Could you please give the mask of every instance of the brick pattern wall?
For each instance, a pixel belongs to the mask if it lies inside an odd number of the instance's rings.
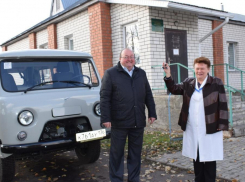
[[[111,25],[111,19],[110,8],[110,4],[104,3],[105,2],[100,2],[93,5],[88,8],[89,18],[90,31],[91,53],[94,59],[98,69],[101,77],[103,76],[105,70],[106,70],[111,67],[112,67],[112,46]]]
[[[36,33],[34,32],[30,34],[29,34],[28,38],[29,36],[29,45],[30,47],[28,48],[32,49],[36,49],[37,48],[36,41]]]
[[[223,64],[224,62],[223,42],[223,29],[221,28],[212,35],[213,41],[213,64]],[[214,72],[216,77],[221,78],[223,81],[224,83],[225,79],[224,74],[224,67],[222,66],[217,66],[219,67],[215,67]],[[220,25],[222,22],[214,20],[213,22],[212,20],[212,29],[213,29]]]
[[[151,22],[149,17],[150,15],[150,11],[149,7],[145,6],[129,5],[115,4],[111,4],[111,13],[112,41],[113,63],[115,66],[119,60],[119,55],[121,51],[124,47],[124,34],[123,30],[125,26],[134,23],[138,24],[139,43],[140,51],[139,49],[140,59],[140,65],[135,65],[146,71],[149,82],[152,87],[154,81],[158,82],[155,77],[158,73],[150,67],[151,65],[156,64],[155,59],[152,59],[154,49],[159,51],[159,52],[163,51],[163,43],[158,41],[157,45],[151,46]]]
[[[213,46],[212,35],[211,35],[201,43],[201,56],[207,57],[211,62],[212,65],[213,63]],[[200,19],[198,19],[198,29],[199,39],[203,38],[206,35],[210,32],[212,31],[212,21],[208,20]]]
[[[85,11],[80,13],[76,15],[57,24],[57,39],[58,49],[67,49],[67,41],[65,40],[67,36],[72,35],[73,39],[74,46],[74,50],[79,51],[91,53],[90,38],[89,23],[88,12],[87,10]]]
[[[122,48],[123,50],[123,29],[124,25],[129,24],[133,22],[137,22],[139,26],[140,52],[141,64],[139,66],[147,72],[147,76],[151,87],[155,88],[160,88],[164,87],[163,76],[163,72],[161,68],[152,69],[151,66],[156,65],[161,65],[164,60],[165,62],[165,36],[164,32],[156,32],[152,31],[151,24],[151,18],[162,19],[164,23],[164,28],[178,29],[187,31],[187,36],[188,66],[192,67],[194,59],[199,56],[199,46],[198,39],[199,41],[198,30],[198,18],[195,14],[191,14],[186,12],[174,11],[163,8],[146,7],[144,6],[129,5],[111,4],[112,26],[112,37],[113,43],[112,47],[113,51],[113,64],[115,65],[118,61],[119,53]],[[179,21],[178,27],[174,26],[174,21]],[[153,91],[154,94],[157,94],[164,91]],[[192,76],[192,72],[190,72],[188,76]]]
[[[164,23],[164,28],[183,30],[186,30],[187,34],[187,47],[188,67],[193,69],[193,62],[195,58],[199,57],[199,46],[198,23],[198,16],[192,13],[187,12],[175,11],[163,8],[156,8],[150,7],[150,18],[158,19],[162,19]],[[151,51],[151,65],[161,65],[163,61],[166,62],[165,47],[165,32],[155,32],[151,31],[150,43]],[[163,72],[161,68],[157,68],[159,69],[152,70],[149,79],[151,79],[152,87],[163,87],[164,85],[163,80],[162,82],[163,76]],[[193,72],[189,71],[188,75],[189,77],[193,76]],[[175,26],[173,22],[178,21],[178,26]],[[155,91],[155,93],[157,92],[159,91]]]
[[[145,66],[151,67],[150,66],[150,46],[149,48],[150,40],[150,27],[149,12],[149,8],[144,6],[128,5],[115,4],[111,4],[111,15],[112,39],[113,65],[117,64],[119,60],[119,55],[121,51],[124,47],[124,40],[123,42],[124,37],[123,32],[124,25],[126,25],[132,23],[137,23],[139,27],[138,31],[139,35],[140,53],[141,64],[141,68]]]
[[[23,39],[18,41],[19,42],[16,42],[8,46],[8,51],[17,50],[29,49],[30,45],[29,47],[29,37],[27,37]]]
[[[57,49],[57,35],[56,24],[52,24],[47,27],[48,35],[48,48],[51,49]]]
[[[2,52],[7,51],[7,46],[3,46],[2,48]]]
[[[235,56],[236,61],[235,63],[235,67],[236,67],[244,71],[245,71],[245,26],[236,25],[230,24],[228,24],[223,27],[223,35],[224,55],[224,62],[227,63],[228,63],[228,42],[232,42],[236,43],[236,44],[235,51],[236,49]],[[229,71],[229,85],[230,85],[235,88],[240,89],[241,89],[241,75],[239,71]],[[245,89],[245,74],[243,74],[243,82],[244,88],[242,89]]]
[[[43,29],[45,30],[42,30],[36,33],[37,48],[39,49],[41,45],[48,43],[48,33],[47,29]]]

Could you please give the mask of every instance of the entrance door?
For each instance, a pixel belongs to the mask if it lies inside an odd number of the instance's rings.
[[[165,42],[166,58],[166,62],[169,64],[176,63],[180,63],[188,67],[187,52],[187,34],[185,30],[167,29],[165,27]],[[176,83],[178,83],[178,76],[177,65],[173,65],[172,67],[171,65],[171,74]],[[182,67],[180,67],[180,80],[181,82],[186,78],[188,77],[188,70]]]

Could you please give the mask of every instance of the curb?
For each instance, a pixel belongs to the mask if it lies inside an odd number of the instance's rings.
[[[175,165],[164,162],[158,161],[154,159],[152,159],[148,157],[144,158],[149,161],[158,162],[162,164],[166,165],[180,169],[185,170],[186,171],[191,170],[193,169],[190,169],[182,167],[178,167]],[[232,182],[232,179],[229,179],[217,176],[218,179],[225,180],[228,182]],[[239,180],[236,182],[241,182]]]

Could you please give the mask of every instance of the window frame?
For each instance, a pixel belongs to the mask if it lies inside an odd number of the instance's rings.
[[[68,50],[73,50],[74,50],[74,41],[73,37],[69,37],[71,38],[68,38]],[[72,42],[72,49],[71,48],[71,40]]]
[[[137,24],[138,29],[139,28],[139,24],[138,21],[132,21],[132,22],[125,24],[122,26],[123,34],[123,47],[126,48],[127,48],[126,43],[126,27],[131,26]],[[139,51],[139,61],[140,59],[139,63],[136,62],[135,66],[136,64],[139,68],[141,66],[140,51],[140,44],[138,49]],[[137,34],[138,33],[139,36],[139,32],[138,30]],[[138,35],[138,39],[139,39],[139,37]],[[138,40],[138,44],[139,44],[139,42]],[[135,52],[134,53],[135,55]]]
[[[232,43],[233,51],[233,55],[234,59],[233,62],[233,66],[236,67],[237,58],[236,53],[237,42],[233,41],[227,41],[227,63],[229,64],[230,63],[229,58],[229,47]],[[231,71],[232,72],[237,70],[234,68],[230,68],[230,66],[228,66],[228,71]]]
[[[94,72],[97,82],[93,84],[92,79],[91,80],[91,87],[98,87],[100,84],[99,76],[95,66],[92,60],[88,58],[63,58],[65,62],[81,62],[79,63],[85,62],[89,64],[89,69],[90,73]],[[1,60],[0,73],[0,77],[2,80],[2,74],[3,64],[1,63],[8,62],[13,62],[11,63],[19,62],[17,63],[23,62],[41,62],[39,61],[46,62],[55,62],[56,60],[60,61],[60,58],[36,58],[35,61],[32,59],[34,58],[24,58],[20,60],[18,59],[12,58],[14,59],[5,59]],[[33,91],[47,90],[60,89],[67,89],[82,88],[86,88],[83,86],[73,86],[69,87],[63,87],[41,88],[41,86],[38,90],[37,88],[32,90]],[[3,84],[3,82],[1,82],[1,86],[4,91],[7,92],[14,93],[19,92],[23,92],[25,89],[15,91],[9,90],[7,90]],[[53,81],[54,76],[53,72],[51,71],[52,79]],[[38,70],[38,71],[40,78],[41,78],[40,70]],[[14,73],[12,72],[8,72],[8,74]],[[15,81],[14,79],[16,86],[18,86],[16,83],[16,79]],[[22,85],[18,85],[20,86],[24,86],[24,84]],[[91,67],[92,69],[91,71],[90,69]],[[39,81],[43,82],[41,80]],[[45,81],[44,79],[43,81]],[[31,88],[31,85],[30,86]]]

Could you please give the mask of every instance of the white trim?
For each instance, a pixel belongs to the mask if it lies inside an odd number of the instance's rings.
[[[196,6],[182,4],[171,2],[166,1],[148,0],[99,0],[107,3],[122,4],[126,4],[137,5],[146,6],[159,7],[173,9],[177,9],[179,10],[192,12],[201,15],[209,15],[219,17],[227,17],[232,18],[234,17],[226,12],[221,12],[217,10],[213,9],[209,9],[200,7],[194,7]]]
[[[167,8],[169,3],[168,1],[157,1],[141,0],[102,0],[107,3],[121,4],[125,4],[138,5],[147,6],[160,7]]]
[[[233,43],[238,44],[238,41],[234,40],[226,40],[227,43]]]
[[[73,50],[74,50],[74,43],[73,39],[74,41],[73,37],[69,37],[71,38],[68,38],[68,50]],[[72,42],[72,49],[71,48],[71,40]]]
[[[223,12],[217,11],[213,9],[207,9],[200,7],[188,6],[188,5],[173,3],[175,2],[169,2],[168,4],[168,8],[175,9],[183,10],[188,11],[199,14],[200,15],[210,15],[218,17],[227,17],[232,18],[234,17],[226,12]]]

